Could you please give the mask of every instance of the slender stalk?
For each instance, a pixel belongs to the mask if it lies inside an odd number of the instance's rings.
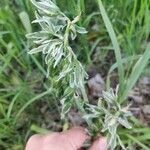
[[[73,55],[73,56],[77,61],[77,63],[81,63],[77,60],[76,56],[72,50],[68,49],[69,45],[69,36],[70,26],[72,22],[69,20],[68,21],[68,25],[67,25],[64,37],[64,49],[66,49],[70,50],[70,51]],[[80,82],[79,80],[80,84],[81,87],[80,88],[83,98],[85,102],[88,102],[88,99],[84,85],[84,83],[82,83],[82,81],[84,77],[83,78],[80,74]]]
[[[101,0],[97,0],[101,14],[107,30],[112,42],[114,49],[115,55],[117,62],[118,66],[119,80],[120,89],[119,92],[120,90],[119,94],[121,95],[123,90],[125,89],[123,89],[124,83],[124,70],[122,62],[121,53],[121,51],[119,45],[117,41],[117,38],[112,26],[112,25],[108,17],[103,5]]]

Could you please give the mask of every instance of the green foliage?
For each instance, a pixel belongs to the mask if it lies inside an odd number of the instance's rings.
[[[60,114],[60,102],[62,105],[62,118],[66,117],[68,112],[72,106],[76,106],[80,111],[91,128],[90,130],[93,136],[101,134],[111,137],[109,142],[111,143],[111,139],[117,139],[111,144],[112,148],[116,145],[118,146],[124,144],[127,148],[133,150],[136,144],[143,149],[148,150],[150,137],[149,134],[150,130],[142,125],[138,120],[131,116],[130,121],[133,125],[132,129],[121,128],[121,124],[127,127],[126,120],[123,116],[127,113],[121,111],[128,105],[126,100],[128,93],[135,84],[142,73],[150,74],[149,67],[145,68],[149,60],[149,46],[148,44],[150,32],[150,18],[149,14],[150,10],[150,0],[141,1],[137,0],[130,0],[122,1],[110,0],[104,1],[99,12],[96,1],[86,0],[55,0],[52,2],[43,0],[44,4],[44,12],[42,12],[43,8],[39,2],[36,21],[31,25],[30,21],[34,19],[34,9],[31,4],[30,0],[4,0],[0,2],[0,149],[13,150],[22,150],[29,136],[33,134],[32,132],[43,133],[48,131],[41,128],[47,119],[43,118],[48,115],[41,115],[41,108],[43,103],[47,106],[50,113]],[[97,105],[91,105],[82,99],[87,100],[84,85],[87,82],[83,80],[86,74],[81,63],[88,69],[89,65],[96,63],[92,55],[99,51],[101,55],[97,55],[97,60],[102,62],[95,65],[100,69],[104,68],[111,67],[107,77],[108,85],[107,91]],[[29,47],[36,48],[47,45],[40,40],[45,36],[49,37],[43,41],[52,43],[56,41],[61,37],[60,42],[64,45],[64,35],[66,35],[66,44],[71,48],[70,50],[63,48],[63,50],[57,49],[61,45],[56,45],[57,51],[61,53],[60,60],[56,57],[56,53],[52,47],[53,55],[45,52],[43,56],[40,48],[41,53],[34,55],[27,55],[27,51],[29,51]],[[114,94],[110,89],[111,85],[111,73],[116,70],[124,70],[124,72],[118,71],[120,78],[119,84],[123,83],[124,88],[122,94],[117,94],[115,100],[113,107],[109,107],[109,102],[111,102]],[[65,57],[69,53],[72,57],[72,62],[77,64],[78,68],[70,64],[71,71],[64,77],[64,72],[68,70],[64,66],[70,59]],[[79,72],[84,71],[82,79],[82,83],[76,83],[74,76],[71,83],[69,77],[74,72]],[[117,61],[112,64],[105,59],[111,50],[115,52]],[[29,33],[38,31],[37,39],[25,39],[25,34]],[[54,123],[61,127],[63,126],[62,120],[56,121],[48,117],[48,123],[51,127]],[[116,116],[115,120],[117,127],[112,133],[111,131],[115,126],[107,124],[107,117],[111,119]],[[76,37],[77,33],[86,32],[81,26],[87,27],[88,33]],[[58,31],[54,34],[62,35],[58,37],[49,33],[49,25],[53,31]],[[77,15],[81,18],[77,23],[72,22]],[[46,55],[48,60],[52,59],[51,63],[47,63],[47,67],[45,65]],[[117,118],[120,114],[125,121],[118,121]],[[67,35],[67,26],[72,27]],[[35,43],[31,46],[32,40],[40,43]],[[122,82],[121,74],[124,74]],[[103,19],[100,18],[100,11],[101,13]],[[104,126],[106,130],[102,133]],[[62,19],[57,16],[63,16]],[[45,32],[42,26],[47,30]],[[47,74],[47,80],[44,79]],[[48,67],[48,71],[44,69]],[[54,16],[53,12],[57,13]],[[51,39],[53,41],[46,41]],[[33,2],[37,4],[35,0]]]
[[[86,94],[84,88],[84,78],[86,78],[86,74],[82,66],[76,57],[72,49],[69,44],[69,37],[71,40],[75,40],[77,32],[82,33],[86,33],[85,29],[74,24],[80,20],[80,16],[75,17],[73,21],[72,21],[62,12],[60,10],[52,1],[42,1],[38,2],[32,0],[32,3],[39,9],[36,13],[36,20],[32,23],[38,23],[41,27],[41,31],[29,34],[26,36],[30,39],[33,39],[35,44],[39,44],[37,48],[33,48],[29,53],[31,54],[41,52],[45,55],[45,61],[49,68],[59,69],[58,73],[58,77],[55,77],[57,81],[64,79],[68,82],[70,87],[67,88],[64,93],[64,97],[61,101],[62,107],[62,118],[65,118],[65,115],[70,111],[71,107],[74,102],[73,98],[76,92],[79,96],[78,88],[81,92],[85,102],[88,102]],[[117,133],[117,128],[119,123],[127,128],[131,128],[126,118],[128,113],[123,114],[121,107],[118,102],[118,95],[115,95],[111,89],[109,92],[104,92],[103,94],[104,100],[106,100],[108,108],[105,108],[105,105],[101,106],[98,106],[100,110],[104,110],[104,120],[102,132],[108,130],[108,132],[111,136],[109,140],[109,145],[112,150],[116,147],[118,141],[124,150],[125,149]],[[101,1],[98,1],[102,16],[107,29],[110,36],[113,44],[118,66],[120,80],[120,91],[122,92],[124,77],[124,71],[122,62],[121,53],[117,39],[115,33]],[[85,108],[80,106],[79,110],[86,115]],[[91,118],[85,118],[89,125]],[[113,123],[109,125],[109,121]],[[48,70],[48,77],[49,75],[49,69]]]
[[[132,71],[131,75],[128,77],[126,77],[128,81],[127,86],[126,83],[124,81],[124,69],[122,64],[124,60],[121,57],[121,49],[119,48],[119,44],[118,44],[116,36],[111,23],[109,19],[101,1],[102,0],[98,0],[98,3],[100,8],[101,14],[103,19],[108,32],[111,39],[113,45],[116,58],[117,62],[116,61],[116,65],[115,69],[117,67],[119,71],[118,70],[119,76],[120,92],[120,95],[124,95],[119,97],[123,98],[121,99],[123,100],[127,98],[129,92],[133,87],[141,74],[148,62],[150,57],[150,49],[149,44],[148,44],[146,49],[144,53],[139,59],[133,68]],[[109,72],[109,74],[114,70],[113,65]],[[130,58],[132,60],[136,58],[136,56],[134,56]],[[129,58],[123,58],[129,60]],[[125,91],[124,89],[125,87]]]
[[[87,96],[84,89],[84,78],[87,78],[87,75],[84,69],[81,64],[77,59],[75,54],[70,46],[69,39],[74,40],[76,39],[77,33],[83,34],[88,32],[82,27],[78,27],[80,26],[76,25],[80,18],[80,15],[74,18],[73,22],[62,12],[60,10],[52,1],[41,1],[39,2],[32,0],[32,2],[38,9],[36,13],[36,20],[33,21],[33,23],[38,23],[40,26],[42,30],[41,31],[28,34],[27,37],[29,39],[33,39],[35,44],[39,45],[38,46],[37,48],[33,48],[29,53],[30,54],[41,52],[45,55],[45,61],[48,67],[47,77],[49,77],[49,72],[50,72],[49,68],[59,70],[58,74],[59,75],[55,74],[56,81],[60,81],[61,79],[65,79],[65,81],[69,83],[67,84],[71,87],[65,91],[64,96],[65,96],[62,101],[63,106],[62,109],[62,116],[68,112],[71,107],[72,103],[67,101],[67,100],[70,95],[73,97],[76,93],[73,91],[79,90],[81,91],[85,101],[87,101]]]
[[[98,101],[98,105],[97,106],[91,105],[87,105],[90,107],[88,108],[87,108],[89,112],[88,114],[84,116],[84,118],[89,119],[93,118],[99,120],[99,124],[103,123],[102,124],[102,128],[101,132],[107,132],[108,143],[108,147],[109,147],[113,150],[116,148],[118,142],[122,149],[126,149],[125,148],[117,132],[117,128],[121,125],[128,129],[131,129],[132,127],[128,121],[128,117],[133,115],[128,111],[128,107],[121,108],[121,106],[118,102],[118,89],[116,89],[116,93],[114,93],[113,89],[108,90],[110,91],[103,92],[103,98]]]
[[[120,86],[120,90],[123,90],[124,86],[123,88],[124,76],[124,69],[122,63],[121,51],[118,43],[117,38],[114,31],[111,23],[109,19],[102,3],[101,0],[98,0],[98,2],[101,14],[104,21],[105,25],[107,29],[107,31],[111,39],[113,46],[115,54],[118,67],[119,80]]]
[[[127,99],[128,94],[130,91],[132,89],[139,78],[145,67],[148,63],[150,58],[150,42],[147,46],[146,50],[145,51],[141,57],[139,59],[134,66],[133,65],[132,71],[129,77],[127,78],[126,87],[121,98],[123,101],[126,97]]]

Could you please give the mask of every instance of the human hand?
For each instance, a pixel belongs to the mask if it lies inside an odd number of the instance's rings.
[[[79,150],[83,145],[83,144],[89,137],[86,133],[84,129],[85,128],[77,127],[64,132],[58,133],[53,133],[45,135],[33,135],[28,141],[25,150]],[[100,138],[93,143],[93,145],[87,150],[106,150],[107,144],[106,138]]]

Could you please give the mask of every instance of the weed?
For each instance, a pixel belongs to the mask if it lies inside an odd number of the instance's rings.
[[[12,1],[4,0],[0,2],[0,149],[22,150],[29,136],[34,132],[43,133],[48,132],[42,128],[46,121],[45,116],[40,114],[41,104],[46,103],[51,113],[55,112],[59,115],[61,111],[60,104],[60,99],[62,104],[62,118],[67,119],[67,113],[72,106],[78,108],[89,126],[89,130],[93,137],[102,134],[108,136],[109,142],[113,148],[120,143],[124,147],[122,143],[130,150],[135,149],[136,145],[145,150],[149,150],[150,129],[143,126],[143,124],[133,116],[129,116],[131,122],[134,128],[126,129],[120,125],[124,125],[129,128],[125,123],[128,112],[121,111],[128,106],[127,96],[129,92],[133,87],[141,74],[147,73],[149,76],[149,67],[145,68],[150,56],[149,44],[148,44],[150,32],[149,28],[150,22],[149,11],[150,13],[150,1],[146,0],[142,1],[134,0],[119,1],[113,0],[102,1],[98,1],[98,7],[96,1],[86,0],[52,0],[59,11],[63,10],[65,21],[57,19],[49,15],[48,16],[56,19],[55,25],[66,25],[57,32],[64,37],[68,23],[73,21],[76,16],[80,16],[80,20],[72,25],[76,28],[77,26],[85,32],[87,31],[79,26],[83,26],[88,30],[88,34],[77,36],[76,40],[71,40],[71,34],[74,38],[76,33],[69,31],[67,46],[72,50],[64,49],[60,60],[54,69],[54,65],[56,61],[54,55],[47,56],[52,59],[52,64],[48,64],[48,72],[46,69],[44,61],[46,54],[42,55],[38,54],[28,56],[27,54],[29,47],[35,48],[43,44],[34,44],[30,39],[26,41],[25,34],[33,32],[42,29],[35,24],[31,25],[30,20],[33,20],[33,8],[29,0],[16,0]],[[97,106],[87,102],[86,92],[84,88],[87,76],[84,70],[89,65],[94,64],[93,56],[97,51],[101,52],[96,61],[102,61],[103,64],[107,63],[111,66],[107,76],[107,90],[103,93],[103,97],[99,100]],[[65,77],[59,79],[59,74],[65,71],[64,65],[69,59],[65,57],[71,53],[73,62],[76,62],[78,67],[84,72],[80,85],[75,81],[69,82],[71,74],[75,73],[75,67],[71,65],[72,69]],[[111,78],[112,72],[118,69],[119,81],[119,90],[110,91],[112,82]],[[112,64],[104,59],[110,51],[114,52],[116,59],[116,63]],[[48,118],[50,127],[53,123],[62,126],[62,120],[55,122],[54,118]],[[49,39],[54,38],[59,39],[48,33]],[[112,124],[107,124],[107,118],[113,122]],[[39,19],[43,19],[43,13],[39,15]],[[111,143],[112,139],[116,139],[116,143]],[[120,115],[125,121],[119,119]],[[109,103],[113,100],[113,105]],[[44,79],[47,74],[47,80]],[[103,66],[107,70],[107,66]],[[70,83],[73,83],[72,88]],[[114,127],[114,132],[111,131]]]
[[[124,83],[124,70],[122,62],[121,51],[119,47],[115,33],[108,17],[101,1],[98,0],[98,2],[102,17],[110,37],[111,38],[115,53],[117,62],[117,66],[119,74],[119,93],[114,94],[112,89],[107,92],[103,92],[103,97],[107,104],[103,105],[93,106],[88,103],[88,99],[85,91],[84,84],[84,79],[87,78],[87,75],[81,64],[77,59],[70,45],[69,39],[75,40],[77,32],[80,33],[86,33],[85,29],[76,25],[80,18],[80,14],[71,21],[53,2],[48,0],[44,1],[42,0],[39,2],[32,0],[32,3],[36,6],[38,10],[36,13],[36,20],[32,23],[38,23],[41,27],[41,31],[29,34],[26,36],[30,39],[33,39],[35,44],[39,44],[37,48],[33,48],[29,53],[31,54],[41,52],[45,55],[45,61],[48,67],[48,77],[50,72],[49,68],[59,70],[56,79],[57,82],[62,79],[68,82],[69,87],[65,90],[63,98],[61,101],[62,107],[62,118],[65,118],[71,107],[75,101],[78,103],[77,106],[79,110],[83,113],[83,116],[87,122],[90,127],[92,123],[92,118],[102,118],[101,122],[103,129],[97,129],[102,132],[108,131],[108,135],[110,134],[108,145],[112,150],[116,148],[118,142],[123,149],[126,149],[121,141],[119,136],[117,133],[117,128],[120,124],[127,128],[131,128],[130,124],[128,123],[127,118],[130,114],[126,108],[121,108],[119,101],[121,98],[121,102],[126,99],[130,89],[132,88],[148,61],[150,56],[147,49],[145,53],[140,59],[145,59],[145,63],[139,65],[143,66],[141,70],[137,69],[137,65],[135,65],[134,72],[135,73],[131,73],[131,80],[134,80],[133,84],[129,83],[129,84]],[[80,93],[81,91],[84,101],[84,103],[79,104],[80,101],[73,99],[79,99]],[[87,109],[93,113],[91,114],[86,114]],[[104,116],[102,117],[102,113]],[[139,62],[136,63],[139,64]],[[123,89],[126,88],[126,90]]]

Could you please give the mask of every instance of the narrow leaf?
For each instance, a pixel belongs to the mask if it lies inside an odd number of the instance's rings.
[[[75,24],[76,31],[81,34],[86,34],[87,32],[85,28],[84,27],[80,27],[76,25]]]
[[[112,25],[109,19],[105,9],[103,5],[101,0],[97,0],[98,2],[99,8],[104,22],[108,33],[110,37],[114,48],[116,60],[117,60],[118,67],[119,77],[120,88],[122,92],[123,87],[124,75],[124,69],[122,64],[121,55],[121,51],[118,43],[117,38]]]
[[[27,32],[27,33],[31,33],[32,32],[32,28],[30,22],[29,16],[28,16],[27,12],[24,11],[20,13],[19,16],[22,23]]]
[[[147,47],[144,53],[141,57],[137,62],[133,68],[129,78],[127,81],[126,87],[124,91],[123,95],[121,99],[123,100],[126,99],[127,95],[128,97],[128,94],[135,84],[143,71],[147,64],[150,58],[150,42],[147,46]]]

